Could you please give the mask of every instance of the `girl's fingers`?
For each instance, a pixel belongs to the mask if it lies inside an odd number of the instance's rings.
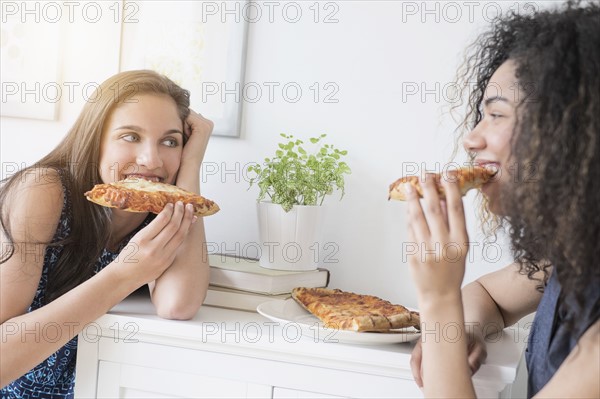
[[[181,221],[177,230],[172,236],[170,240],[166,243],[165,247],[165,251],[169,252],[176,251],[178,247],[182,244],[188,232],[191,225],[194,221],[194,210],[193,205],[189,204],[185,206]]]
[[[144,234],[144,236],[151,240],[161,233],[165,227],[170,221],[173,214],[174,208],[173,204],[168,203],[164,208],[153,221],[150,222],[140,233]]]
[[[426,174],[421,177],[420,184],[423,189],[424,203],[425,208],[424,213],[430,230],[435,236],[440,237],[444,235],[447,231],[447,225],[440,205],[440,201],[438,193],[438,189],[435,180],[434,174]]]
[[[410,361],[411,370],[416,383],[419,388],[423,388],[422,375],[422,345],[420,341],[418,341],[413,350]]]
[[[172,238],[172,236],[176,234],[181,224],[184,214],[184,204],[179,200],[174,206],[174,210],[172,214],[171,218],[169,222],[155,238],[157,242],[161,243],[164,248]]]
[[[414,231],[411,225],[409,223],[408,228],[408,243],[405,243],[405,248],[410,249],[408,258],[409,271],[410,271],[414,279],[414,273],[416,273],[418,268],[420,265],[419,261],[415,261],[415,258],[420,257],[420,249],[424,246],[423,240],[418,241],[415,237]]]
[[[192,133],[192,131],[190,126],[186,121],[184,124],[184,132],[186,141],[189,139]]]
[[[456,179],[452,180],[448,179],[443,179],[443,185],[445,190],[448,225],[451,232],[457,233],[463,235],[467,234],[466,224],[462,198]]]
[[[447,231],[449,230],[449,226],[447,209],[447,205],[446,200],[440,200],[440,206],[444,223]]]
[[[408,205],[407,214],[408,212],[408,217],[409,229],[412,229],[413,238],[422,242],[430,236],[430,232],[417,194],[413,186],[408,183],[405,183],[404,188]]]
[[[409,222],[407,230],[408,234],[409,243],[415,243],[416,239],[415,238],[415,234],[411,224]]]

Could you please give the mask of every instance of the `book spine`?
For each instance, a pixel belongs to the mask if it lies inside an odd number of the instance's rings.
[[[294,277],[277,277],[261,275],[253,273],[248,273],[240,271],[226,270],[211,266],[210,279],[210,284],[223,287],[260,294],[274,295],[287,294],[291,292],[293,288],[302,286],[310,288],[324,287],[328,286],[330,275],[328,269],[320,269],[306,273],[299,273],[292,276]]]
[[[273,298],[268,296],[258,295],[254,295],[250,293],[238,293],[221,291],[208,289],[204,304],[205,305],[225,308],[255,312],[258,305],[262,303],[277,299],[284,299],[282,298]]]

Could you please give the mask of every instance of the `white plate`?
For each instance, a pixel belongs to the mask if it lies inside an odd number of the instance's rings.
[[[304,336],[312,339],[316,342],[320,341],[359,344],[384,344],[408,342],[413,341],[419,338],[420,334],[413,328],[402,329],[396,330],[392,333],[360,332],[327,328],[323,326],[321,321],[290,298],[286,300],[276,300],[263,303],[257,307],[257,312],[267,318],[273,321],[278,322],[287,330],[290,326],[287,324],[293,324],[298,327]]]

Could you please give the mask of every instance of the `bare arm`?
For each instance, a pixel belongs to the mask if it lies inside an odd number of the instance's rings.
[[[541,294],[535,288],[537,283],[518,273],[518,265],[515,263],[495,272],[483,276],[471,283],[464,286],[461,293],[464,315],[465,330],[467,341],[468,364],[473,375],[487,359],[487,351],[485,337],[496,335],[504,328],[513,324],[536,309],[541,298]],[[415,381],[419,387],[423,387],[422,368],[423,353],[422,345],[419,341],[412,352],[410,364]]]
[[[112,307],[141,285],[157,278],[173,261],[177,250],[185,238],[192,220],[192,212],[184,213],[183,207],[168,207],[152,222],[132,238],[140,250],[134,255],[136,263],[120,262],[118,258],[96,275],[49,304],[29,313],[25,313],[34,296],[40,277],[43,264],[43,254],[46,246],[41,244],[34,245],[35,253],[28,249],[26,254],[24,244],[16,246],[14,255],[5,263],[0,266],[0,329],[2,340],[0,347],[0,385],[4,386],[20,376],[41,362],[75,336],[90,322],[104,314]],[[18,188],[19,198],[9,204],[11,211],[11,229],[16,243],[48,242],[54,233],[62,207],[62,189],[59,182],[38,185],[28,181]],[[44,339],[45,327],[51,327],[53,332],[52,339]]]
[[[192,318],[201,306],[205,298],[209,280],[209,270],[203,219],[199,218],[192,226],[186,239],[179,249],[172,265],[156,280],[148,284],[151,292],[152,301],[156,308],[157,314],[163,318],[184,320]]]
[[[441,203],[431,178],[421,182],[425,194],[422,205],[412,189],[407,193],[408,202],[409,238],[427,252],[409,257],[410,268],[417,288],[421,317],[422,333],[420,345],[416,346],[410,363],[418,385],[423,386],[426,397],[475,397],[470,375],[479,367],[479,362],[485,359],[485,344],[482,335],[497,332],[535,309],[542,295],[535,290],[536,283],[519,274],[517,266],[513,265],[486,276],[460,290],[464,272],[468,241],[461,196],[455,182],[442,181],[446,194],[446,201]],[[457,253],[432,255],[432,248],[455,248]],[[453,337],[444,336],[447,327],[456,332]]]
[[[519,267],[516,262],[507,267],[483,276],[477,280],[465,286],[462,291],[465,322],[483,336],[494,335],[504,328],[512,325],[525,316],[535,311],[541,299],[542,295],[536,288],[540,281],[530,279],[525,275],[519,273]],[[541,278],[542,272],[540,272],[533,277]]]
[[[422,205],[413,187],[407,184],[408,222],[408,231],[411,242],[418,244],[420,251],[408,257],[411,274],[417,290],[421,324],[422,372],[424,393],[425,397],[448,397],[473,398],[475,394],[468,363],[467,350],[468,342],[465,330],[461,291],[460,287],[464,276],[466,254],[468,250],[468,239],[461,196],[457,184],[443,179],[447,203],[441,203],[433,179],[429,177],[421,181],[424,199]],[[453,253],[443,252],[439,249],[453,247]],[[452,331],[452,335],[447,335],[448,331]],[[429,256],[424,256],[426,250]]]
[[[159,316],[170,319],[189,319],[194,316],[204,301],[209,282],[209,269],[204,224],[200,217],[191,228],[187,238],[181,246],[173,263],[156,281],[149,284],[152,300]],[[200,194],[199,178],[202,161],[214,124],[191,110],[186,123],[186,133],[189,138],[182,155],[182,162],[179,170],[176,184],[183,189]]]
[[[0,325],[0,329],[3,339],[0,351],[0,385],[4,386],[22,375],[56,351],[84,329],[86,325],[104,314],[112,307],[123,299],[137,287],[123,275],[119,268],[107,268],[97,275],[47,305],[32,312],[8,319]],[[44,331],[52,331],[52,339],[46,339]]]
[[[63,193],[58,174],[54,170],[46,169],[41,169],[25,175],[23,181],[17,184],[8,198],[5,206],[10,209],[10,219],[7,227],[11,230],[14,252],[11,258],[0,266],[0,323],[19,315],[24,314],[33,301],[39,282],[42,273],[43,259],[46,247],[45,243],[52,239],[60,218],[63,202]],[[1,230],[3,252],[8,246],[8,239]]]

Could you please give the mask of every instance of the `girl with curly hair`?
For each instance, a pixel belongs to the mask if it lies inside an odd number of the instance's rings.
[[[213,126],[212,122],[190,110],[189,93],[167,78],[152,71],[127,71],[113,76],[99,86],[62,142],[44,158],[3,181],[0,190],[0,214],[2,241],[2,255],[0,259],[0,326],[2,337],[0,356],[0,398],[73,398],[78,335],[84,328],[141,286],[148,285],[158,316],[173,319],[188,319],[194,316],[204,299],[208,284],[208,272],[204,226],[193,214],[193,209],[180,203],[169,205],[158,215],[103,208],[86,200],[84,194],[96,184],[112,182],[132,177],[173,184],[199,194],[199,171]]]
[[[510,15],[496,22],[491,31],[480,37],[473,47],[461,77],[464,83],[476,82],[475,90],[470,94],[464,126],[471,130],[463,138],[463,145],[472,157],[474,164],[491,165],[498,170],[497,176],[482,188],[489,210],[499,216],[504,226],[508,226],[516,263],[479,279],[461,289],[468,243],[462,200],[455,182],[443,180],[447,200],[440,201],[432,178],[423,177],[424,201],[420,203],[414,190],[407,186],[409,235],[424,251],[409,258],[410,269],[417,288],[423,329],[429,331],[448,322],[462,329],[456,340],[424,335],[413,351],[411,365],[417,384],[423,388],[426,397],[475,397],[471,376],[486,358],[485,335],[496,334],[537,309],[526,352],[529,397],[600,397],[600,269],[596,263],[600,257],[600,89],[600,8],[598,2],[584,3],[568,2],[562,9],[541,11],[531,15]],[[454,248],[456,253],[434,258],[426,249]]]

